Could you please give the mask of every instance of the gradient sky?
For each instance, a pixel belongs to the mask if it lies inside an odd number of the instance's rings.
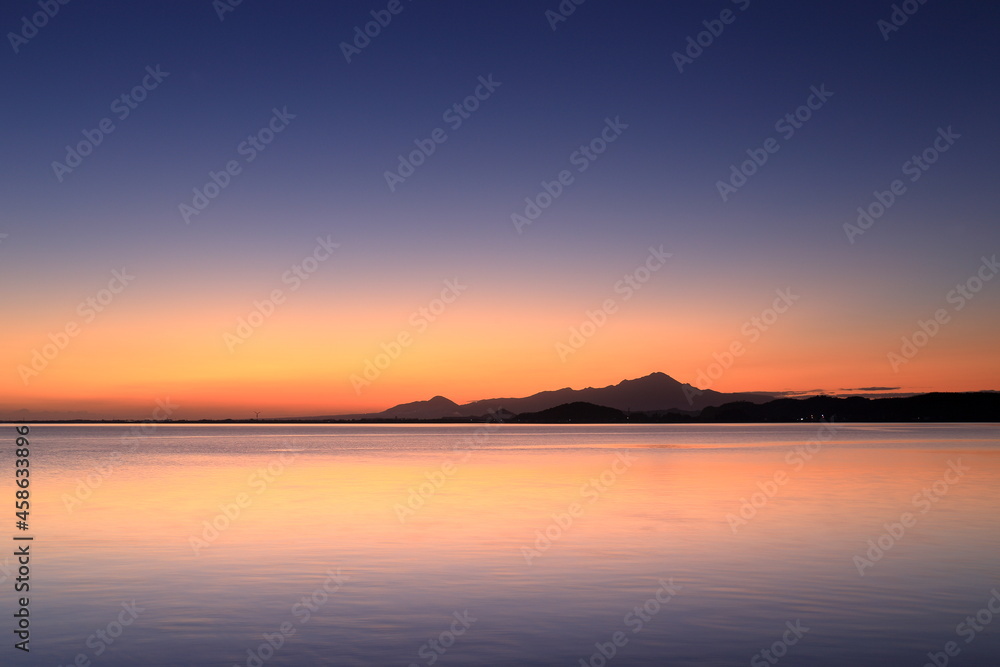
[[[458,402],[565,387],[602,386],[655,371],[716,391],[829,391],[879,387],[910,391],[999,389],[1000,280],[987,280],[971,300],[947,295],[972,277],[997,273],[982,261],[1000,252],[997,197],[998,7],[986,2],[925,3],[886,39],[877,22],[891,20],[892,3],[585,2],[553,30],[545,13],[559,2],[410,2],[348,63],[340,46],[391,2],[244,2],[220,16],[210,0],[166,2],[69,2],[25,41],[11,37],[40,6],[17,0],[0,8],[5,140],[0,165],[0,306],[4,315],[0,353],[0,419],[38,416],[147,417],[168,397],[179,418],[311,415],[375,410],[441,393]],[[178,209],[232,159],[242,170],[188,225]],[[564,169],[574,180],[532,224],[518,231],[510,219]],[[773,136],[780,148],[724,202],[716,184]],[[850,242],[844,228],[897,178],[907,187],[880,219]],[[438,127],[448,136],[393,192],[384,175]],[[115,128],[61,181],[52,167],[106,117]],[[227,345],[226,335],[276,288],[285,299],[244,342]],[[629,126],[581,173],[570,157],[615,118]],[[237,147],[284,108],[295,117],[250,163]],[[673,57],[725,10],[733,20],[680,73]],[[774,124],[808,100],[812,86],[834,93],[788,139]],[[297,289],[282,277],[313,252],[319,237],[341,245]],[[501,84],[454,130],[443,113],[476,90],[480,76]],[[914,183],[903,164],[933,145],[941,127],[959,136]],[[661,247],[672,256],[629,298],[615,285]],[[609,298],[617,308],[572,354],[557,347]],[[113,103],[158,67],[168,74],[123,120]],[[940,308],[945,320],[903,364],[889,359]],[[411,342],[365,386],[353,381],[402,333]],[[135,277],[98,313],[81,307],[122,270]],[[779,289],[799,298],[764,331],[752,322],[772,306]],[[466,287],[432,322],[421,317],[450,280]],[[699,381],[735,342],[744,351],[708,382]],[[56,348],[67,325],[77,333]]]

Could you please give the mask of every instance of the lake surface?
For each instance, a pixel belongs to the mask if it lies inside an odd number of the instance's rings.
[[[951,664],[1000,666],[1000,425],[488,425],[251,425],[65,426],[31,425],[31,653],[13,650],[13,547],[0,558],[5,645],[0,664],[133,666],[234,665],[897,665]],[[14,426],[9,425],[3,492],[12,496]]]

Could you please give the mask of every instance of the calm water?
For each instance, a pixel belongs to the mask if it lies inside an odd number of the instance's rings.
[[[129,426],[32,426],[31,654],[3,647],[0,664],[133,666],[274,665],[923,665],[953,641],[951,666],[1000,665],[1000,471],[1000,427],[993,425],[846,425],[734,426],[158,426],[144,434]],[[4,637],[12,637],[12,549],[3,549]],[[3,493],[12,495],[13,455],[6,456]],[[15,428],[4,426],[12,446]]]

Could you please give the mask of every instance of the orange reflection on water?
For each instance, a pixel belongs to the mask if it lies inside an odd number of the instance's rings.
[[[477,451],[463,461],[461,455],[426,453],[390,457],[280,453],[263,456],[154,457],[116,470],[69,512],[65,505],[82,475],[70,471],[47,480],[36,493],[39,529],[61,539],[127,554],[130,545],[142,546],[144,557],[220,558],[234,562],[257,559],[269,552],[329,551],[371,560],[383,559],[418,569],[469,559],[516,567],[525,565],[523,547],[541,552],[531,567],[559,565],[604,554],[658,557],[687,564],[730,558],[735,552],[764,554],[778,547],[800,551],[827,549],[848,554],[904,511],[919,512],[913,497],[942,477],[950,461],[961,460],[970,470],[918,518],[914,542],[956,532],[973,541],[975,527],[995,524],[990,485],[1000,478],[1000,456],[982,451],[862,450],[829,443],[808,460],[792,456],[787,445],[748,451],[625,448],[575,451]]]

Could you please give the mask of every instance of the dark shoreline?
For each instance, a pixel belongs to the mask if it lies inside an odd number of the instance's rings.
[[[761,404],[734,402],[690,412],[671,410],[651,412],[628,412],[584,402],[568,403],[538,412],[517,414],[507,413],[500,418],[489,415],[470,417],[444,417],[432,419],[402,418],[354,418],[350,419],[322,418],[158,420],[111,419],[33,420],[0,420],[3,424],[130,424],[143,423],[166,424],[465,424],[488,423],[543,424],[576,423],[580,424],[665,423],[683,424],[840,422],[845,423],[989,423],[1000,422],[1000,391],[961,393],[931,393],[899,398],[876,398],[816,396],[803,399],[778,399]]]

